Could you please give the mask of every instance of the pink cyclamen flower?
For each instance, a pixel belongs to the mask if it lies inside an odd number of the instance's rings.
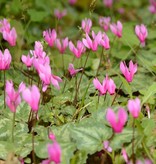
[[[113,0],[103,0],[104,5],[109,8],[111,8],[113,3]]]
[[[124,159],[126,163],[127,164],[129,160],[128,161],[128,156],[126,151],[123,147],[122,150],[122,152],[121,152]]]
[[[35,41],[35,43],[34,50],[30,50],[30,53],[36,58],[45,58],[46,54],[43,50],[43,46],[41,42],[39,41]]]
[[[110,95],[113,95],[115,92],[116,86],[114,82],[110,77],[109,79],[107,75],[105,76],[107,77],[103,80],[102,85],[97,78],[93,79],[93,83],[95,88],[99,91],[100,95],[103,95],[107,93],[105,92],[109,92]]]
[[[83,43],[87,48],[93,50],[91,51],[96,51],[98,47],[99,43],[100,44],[102,37],[102,33],[100,32],[98,32],[97,36],[94,32],[93,30],[92,33],[92,40],[90,37],[86,32],[86,38],[84,39],[83,37],[82,41]]]
[[[100,26],[105,30],[103,31],[108,31],[109,29],[111,18],[109,17],[99,17],[99,22]]]
[[[82,20],[81,26],[85,33],[89,34],[90,30],[92,26],[92,20],[90,19],[84,18],[86,19]]]
[[[67,10],[63,9],[65,10],[61,11],[57,9],[54,10],[54,15],[57,19],[61,19],[63,17],[67,14]]]
[[[45,40],[48,44],[51,48],[54,44],[57,37],[57,34],[55,29],[49,30],[51,29],[44,31],[43,32],[43,36]]]
[[[104,149],[109,152],[112,152],[112,149],[109,145],[109,140],[108,142],[107,140],[103,142]]]
[[[72,53],[77,57],[75,58],[80,58],[81,56],[85,51],[86,50],[84,44],[82,42],[78,40],[77,43],[77,45],[76,48],[72,42],[71,40],[69,43],[69,48]]]
[[[156,12],[156,1],[154,0],[150,0],[149,3],[150,1],[149,11],[153,14],[155,14]]]
[[[42,91],[45,92],[48,86],[48,84],[49,86],[51,82],[53,84],[56,89],[60,89],[59,84],[59,82],[62,82],[62,79],[60,77],[56,76],[51,73],[51,69],[50,65],[44,65],[40,64],[38,67],[38,71],[40,78],[41,79],[43,84]]]
[[[8,70],[10,68],[10,64],[12,59],[11,55],[8,49],[5,49],[3,54],[1,50],[0,51],[0,70]]]
[[[110,25],[110,28],[113,34],[120,38],[122,37],[122,31],[123,27],[121,22],[119,21],[117,21],[117,24],[114,23]]]
[[[38,111],[39,107],[40,93],[38,87],[35,85],[31,86],[33,87],[25,88],[27,89],[23,90],[22,95],[23,99],[28,103],[33,111]]]
[[[55,140],[53,144],[48,144],[48,159],[43,161],[42,160],[42,164],[51,164],[49,163],[54,162],[56,164],[60,164],[61,162],[61,154],[62,154],[60,145],[59,145]]]
[[[75,76],[79,71],[82,71],[82,67],[81,69],[74,69],[74,65],[70,63],[68,67],[68,70],[71,76]]]
[[[141,110],[140,100],[141,99],[137,98],[133,100],[129,100],[128,103],[128,105],[127,106],[129,111],[134,118],[138,118],[139,114]]]
[[[127,68],[125,61],[124,62],[120,62],[120,70],[125,77],[128,82],[132,82],[134,75],[137,71],[137,64],[133,64],[133,63],[131,60],[129,63],[129,68]]]
[[[22,55],[21,59],[23,63],[28,67],[26,68],[30,68],[32,66],[34,57],[30,57],[30,54],[26,55],[28,56]]]
[[[22,82],[20,83],[18,91],[15,91],[14,86],[13,88],[13,83],[12,81],[8,81],[7,80],[5,89],[6,93],[6,100],[5,100],[7,105],[11,111],[12,112],[16,112],[16,109],[19,104],[20,104],[21,100],[20,94],[25,88],[25,84]]]
[[[68,0],[68,1],[70,5],[74,5],[77,1],[78,0]]]
[[[111,108],[109,108],[107,109],[106,118],[108,122],[109,122],[115,133],[121,133],[125,124],[127,120],[127,113],[123,108],[119,108],[117,115]]]
[[[65,51],[68,46],[68,37],[64,38],[66,39],[62,39],[60,42],[60,39],[56,39],[55,43],[56,45],[56,46],[62,55],[63,54],[64,54]]]
[[[102,34],[102,38],[100,44],[100,45],[106,49],[107,51],[110,47],[109,40],[108,36],[104,33]]]
[[[3,31],[3,39],[7,41],[10,45],[11,46],[15,46],[16,44],[17,34],[15,28],[12,28],[9,32],[7,31]]]
[[[10,32],[11,26],[10,28],[10,24],[7,19],[4,18],[3,20],[0,20],[0,33],[1,33],[5,32],[3,31]]]
[[[135,26],[135,32],[137,36],[140,41],[141,44],[144,48],[145,44],[145,41],[148,35],[148,32],[146,27],[144,26],[146,25],[141,24],[140,26],[138,25]]]

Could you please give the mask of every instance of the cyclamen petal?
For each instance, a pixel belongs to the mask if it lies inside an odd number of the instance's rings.
[[[37,86],[33,85],[32,87],[28,88],[25,89],[22,93],[23,98],[30,106],[33,111],[38,111],[39,107],[40,94],[39,90]]]

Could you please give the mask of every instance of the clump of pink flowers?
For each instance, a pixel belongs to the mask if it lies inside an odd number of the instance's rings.
[[[7,19],[4,19],[0,21],[0,33],[2,33],[3,37],[3,39],[7,41],[10,45],[11,46],[15,46],[16,44],[17,35],[16,31],[14,27],[12,29],[11,26]]]
[[[102,26],[100,27],[104,29],[104,31],[108,31],[109,29],[111,18],[109,17],[99,17],[99,25]]]
[[[116,86],[113,80],[106,75],[106,77],[103,81],[101,85],[100,81],[96,78],[94,78],[93,83],[95,88],[99,91],[100,95],[103,95],[107,93],[108,91],[110,95],[113,95],[115,92]]]

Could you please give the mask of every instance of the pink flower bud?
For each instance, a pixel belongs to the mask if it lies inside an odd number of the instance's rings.
[[[128,105],[127,106],[129,111],[134,118],[138,118],[139,114],[141,110],[140,100],[141,99],[137,98],[133,100],[129,100],[128,103]]]

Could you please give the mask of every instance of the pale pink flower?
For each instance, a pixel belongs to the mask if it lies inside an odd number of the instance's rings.
[[[77,44],[76,48],[72,42],[71,40],[69,43],[69,48],[72,53],[78,58],[82,57],[81,56],[85,51],[86,50],[84,44],[80,41],[78,39]]]
[[[62,55],[63,54],[64,54],[65,51],[68,46],[68,37],[64,38],[66,39],[62,39],[60,42],[60,39],[56,39],[55,43],[56,45],[56,46]]]
[[[150,3],[149,10],[152,14],[155,14],[156,12],[156,1],[154,0],[149,0]]]
[[[10,28],[10,24],[7,19],[4,18],[3,20],[0,20],[0,33],[1,33],[5,32],[3,31],[10,32],[11,26]]]
[[[23,90],[22,95],[23,99],[28,103],[33,111],[38,111],[39,108],[40,94],[38,87],[35,85],[31,86],[33,87],[25,88],[27,89]]]
[[[109,8],[111,8],[113,4],[113,0],[103,0],[104,5]]]
[[[73,64],[70,63],[68,67],[68,70],[71,76],[75,76],[79,71],[82,71],[82,67],[81,69],[75,69]]]
[[[2,35],[3,33],[3,39],[7,41],[10,45],[11,46],[15,46],[16,44],[17,34],[15,28],[12,28],[9,32],[7,31],[3,31]]]
[[[42,164],[51,164],[49,163],[54,162],[56,164],[60,164],[61,162],[61,154],[62,154],[60,145],[55,141],[54,140],[53,144],[48,144],[48,159],[43,161],[42,160]]]
[[[137,71],[137,64],[133,64],[133,63],[131,60],[129,63],[129,68],[127,67],[125,61],[124,62],[120,62],[120,70],[125,77],[128,82],[132,82],[134,75]]]
[[[86,39],[83,38],[82,41],[83,43],[87,48],[93,50],[91,51],[96,51],[98,49],[98,45],[100,44],[102,37],[102,33],[100,32],[98,32],[97,36],[94,32],[93,30],[92,32],[92,40],[90,37],[86,32]]]
[[[112,149],[109,145],[109,140],[108,142],[107,140],[103,142],[104,149],[109,152],[112,152]]]
[[[140,100],[141,99],[137,98],[133,100],[129,100],[128,103],[128,105],[127,106],[129,111],[134,118],[138,118],[139,114],[141,110],[141,107]]]
[[[51,29],[44,31],[43,32],[43,36],[45,40],[48,44],[51,48],[54,44],[57,37],[57,34],[55,29],[49,30]]]
[[[135,28],[135,32],[137,36],[140,41],[141,44],[144,48],[145,44],[145,41],[148,35],[148,32],[146,27],[144,27],[146,26],[142,24],[140,25],[136,25]]]
[[[34,50],[30,50],[30,53],[36,58],[45,58],[46,54],[43,50],[43,46],[41,42],[39,41],[35,41],[35,43]]]
[[[44,57],[46,58],[34,58],[33,61],[33,65],[37,72],[39,72],[39,65],[49,65],[50,63],[50,61],[49,56]]]
[[[32,66],[34,57],[30,57],[30,54],[26,55],[28,56],[22,55],[21,59],[23,63],[28,67],[26,68],[30,68]]]
[[[110,47],[109,40],[108,36],[104,33],[102,34],[102,38],[100,42],[100,45],[106,49],[107,51]]]
[[[57,19],[61,19],[62,17],[66,16],[67,12],[67,10],[65,9],[62,11],[58,10],[60,9],[55,9],[54,11],[54,15]]]
[[[119,21],[117,21],[117,24],[114,23],[110,25],[110,28],[113,34],[120,38],[122,37],[122,31],[123,27],[121,22]]]
[[[68,1],[70,5],[74,5],[77,1],[78,0],[68,0]]]
[[[8,70],[10,68],[10,64],[12,59],[11,55],[8,49],[5,49],[3,54],[1,50],[0,51],[0,70]]]
[[[99,22],[100,26],[105,30],[103,31],[108,31],[109,29],[111,18],[109,17],[99,17]]]
[[[136,164],[153,164],[153,162],[149,159],[144,159],[142,160],[138,160],[137,159]]]
[[[82,20],[81,26],[85,33],[89,34],[90,30],[92,26],[92,20],[90,19],[84,18],[86,19]]]
[[[127,164],[129,160],[128,161],[128,156],[126,151],[125,148],[122,148],[122,152],[121,152],[124,159]]]
[[[111,108],[109,108],[107,109],[106,118],[108,122],[109,122],[115,133],[121,133],[125,124],[127,120],[127,113],[123,108],[119,108],[117,115]]]
[[[51,69],[50,65],[44,65],[40,64],[38,68],[38,70],[39,76],[42,81],[43,84],[42,91],[45,92],[48,86],[48,84],[49,86],[51,82],[53,84],[56,89],[60,89],[59,84],[59,82],[62,82],[62,79],[60,77],[56,76],[51,73]]]
[[[21,103],[21,99],[20,94],[25,88],[25,84],[22,82],[20,83],[18,91],[15,91],[14,87],[13,86],[13,82],[11,81],[7,81],[6,84],[5,90],[6,94],[6,98],[5,100],[7,105],[11,111],[12,112],[16,112],[16,110],[17,106]]]
[[[107,77],[103,80],[102,85],[97,78],[94,78],[93,81],[94,87],[99,91],[100,95],[103,95],[107,93],[105,92],[109,92],[110,96],[111,95],[115,93],[116,86],[114,82],[110,77],[109,79],[107,75],[105,76]]]

